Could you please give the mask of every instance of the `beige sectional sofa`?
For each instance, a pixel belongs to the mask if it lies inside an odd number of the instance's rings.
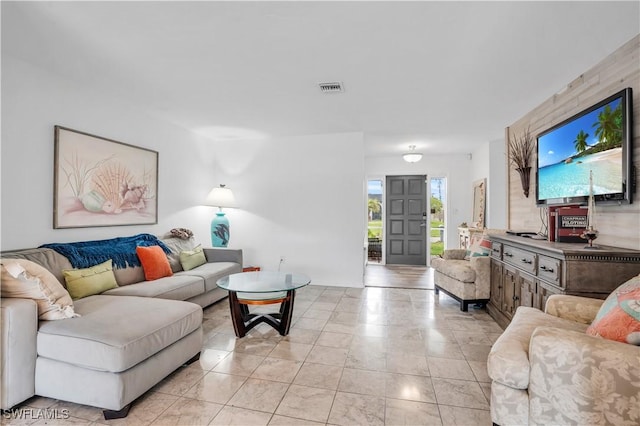
[[[202,308],[225,297],[227,292],[216,287],[216,281],[223,276],[242,271],[242,251],[238,250],[204,248],[207,263],[189,271],[182,271],[176,256],[179,250],[193,246],[193,242],[165,238],[164,243],[173,250],[169,258],[174,275],[152,281],[145,281],[142,266],[113,270],[119,287],[73,301],[75,310],[79,317],[50,321],[39,321],[36,303],[29,299],[2,297],[1,302],[1,377],[0,400],[2,410],[9,409],[36,395],[102,408],[106,418],[125,417],[128,411],[129,404],[182,365],[198,358],[202,345]],[[45,267],[64,285],[63,270],[73,268],[67,258],[49,248],[37,248],[2,253],[2,259],[20,258],[29,260]]]

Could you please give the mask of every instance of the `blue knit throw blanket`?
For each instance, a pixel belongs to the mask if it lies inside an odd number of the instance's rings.
[[[87,268],[106,261],[112,259],[115,268],[125,268],[129,266],[133,267],[142,265],[136,253],[136,246],[150,246],[157,245],[161,247],[166,254],[171,253],[170,249],[156,237],[150,234],[139,234],[128,237],[122,237],[104,240],[88,241],[69,243],[54,243],[41,245],[40,247],[53,249],[67,258],[74,268]]]

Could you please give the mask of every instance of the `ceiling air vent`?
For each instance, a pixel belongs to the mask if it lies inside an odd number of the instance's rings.
[[[345,90],[344,89],[341,82],[329,82],[327,83],[319,83],[319,86],[322,93],[335,93],[342,92]]]

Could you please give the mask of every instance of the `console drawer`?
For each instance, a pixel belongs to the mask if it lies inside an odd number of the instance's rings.
[[[493,258],[501,260],[502,258],[502,244],[497,242],[492,242],[491,245],[491,252],[490,256]]]
[[[536,269],[537,263],[536,261],[537,255],[534,253],[509,246],[505,244],[503,247],[503,259],[505,262],[515,266],[522,270],[531,274],[536,274]]]
[[[560,260],[541,255],[538,258],[538,277],[543,280],[557,286],[561,286],[561,269],[562,263]]]

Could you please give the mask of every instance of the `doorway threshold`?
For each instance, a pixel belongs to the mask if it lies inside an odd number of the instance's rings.
[[[433,268],[426,266],[402,265],[384,265],[372,263],[368,263],[365,269],[364,283],[365,287],[374,287],[397,288],[434,290],[434,283],[433,278],[434,272]]]

